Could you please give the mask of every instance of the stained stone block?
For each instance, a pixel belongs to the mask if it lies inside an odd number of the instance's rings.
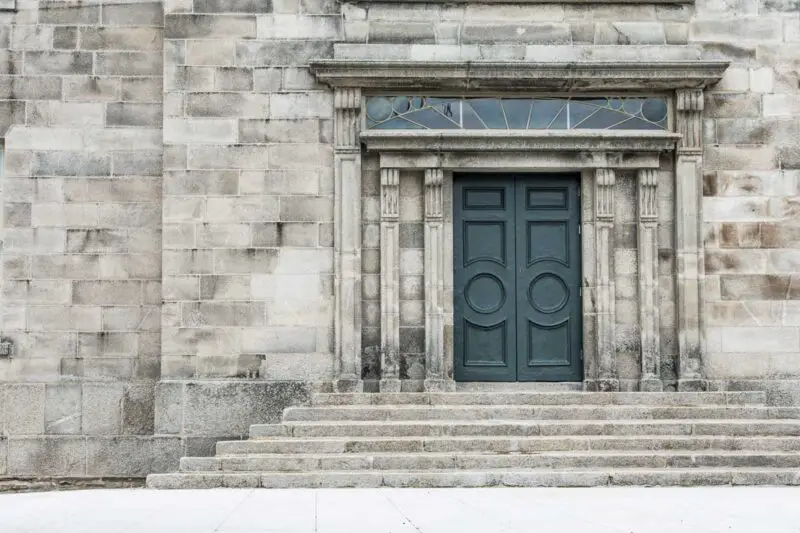
[[[76,27],[55,27],[53,34],[53,49],[73,49],[77,48],[78,35],[78,31]]]
[[[237,191],[239,175],[236,171],[228,171],[220,170],[218,171],[168,171],[165,175],[164,189],[166,194],[179,195],[235,195]],[[219,128],[224,130],[224,122]],[[219,121],[211,121],[216,125]],[[192,126],[194,121],[189,121]]]
[[[162,30],[151,28],[123,28],[89,27],[81,29],[80,38],[81,49],[88,50],[123,50],[132,51],[161,50],[163,46]]]
[[[164,20],[165,32],[165,39],[191,39],[214,38],[241,39],[252,39],[256,37],[256,16],[211,15],[189,14],[180,14],[178,15],[167,15]]]
[[[47,384],[45,393],[45,434],[81,434],[82,405],[82,389],[80,384]]]
[[[127,384],[124,386],[122,410],[122,433],[126,435],[152,435],[154,427],[154,385],[151,383],[143,384]]]
[[[194,13],[272,13],[272,0],[193,0]]]
[[[214,272],[221,274],[238,274],[261,273],[270,273],[275,270],[278,260],[278,251],[273,249],[246,248],[248,249],[230,249],[232,250],[220,249],[214,251]]]
[[[331,221],[333,217],[333,199],[329,197],[290,197],[281,197],[280,210],[280,221],[287,221],[305,222],[309,221]]]
[[[25,70],[25,75],[69,75],[92,74],[92,54],[87,52],[73,52],[51,51],[43,52],[34,51],[26,53]]]
[[[253,69],[246,68],[222,67],[215,69],[215,89],[222,91],[253,91]]]
[[[332,101],[330,93],[320,92],[311,92],[307,93],[279,93],[271,95],[271,100],[270,119],[287,119],[292,120],[318,118],[331,118],[332,114]]]
[[[68,1],[48,1],[50,0],[39,3],[39,22],[43,24],[82,24],[86,25],[99,23],[100,19],[100,5],[86,5],[78,4]]]
[[[551,23],[543,22],[531,24],[474,24],[466,23],[462,30],[461,39],[463,44],[478,43],[493,43],[497,41],[515,43],[546,44],[556,45],[561,44],[569,44],[571,40],[571,32],[569,24],[563,23]]]
[[[191,40],[187,42],[185,58],[185,62],[190,65],[197,66],[231,66],[235,64],[235,51],[236,41],[232,40],[223,41],[216,39],[210,40]]]
[[[8,444],[8,474],[14,476],[82,476],[86,474],[86,442],[83,437],[53,436],[32,438],[10,438]]]
[[[625,44],[626,45],[651,45],[666,44],[666,38],[664,25],[656,22],[606,22],[606,23],[595,23],[594,44],[603,45]]]
[[[160,104],[126,103],[114,103],[106,105],[106,124],[116,126],[156,126],[162,123],[162,107]]]
[[[212,250],[203,250],[194,249],[190,250],[163,251],[163,272],[166,274],[202,274],[211,273],[214,268],[214,261],[216,257],[224,254],[228,250],[221,250],[217,252],[212,252]]]
[[[285,65],[294,66],[308,64],[311,60],[321,57],[332,57],[333,43],[329,41],[309,40],[302,41],[248,41],[239,42],[236,47],[236,64],[244,66],[259,67]]]
[[[115,101],[119,99],[120,95],[120,79],[115,79],[92,77],[70,76],[63,79],[65,100],[90,101],[96,102],[103,101]]]
[[[34,154],[31,173],[35,176],[104,176],[110,174],[110,157],[74,152],[66,152],[54,151],[52,152],[42,152]]]
[[[780,41],[782,34],[782,24],[779,19],[773,18],[739,17],[735,18],[718,18],[700,19],[692,21],[690,25],[690,37],[693,42],[711,41],[716,42],[736,42],[740,40],[751,40],[763,43]]]
[[[73,281],[73,297],[74,303],[81,304],[97,304],[102,305],[125,304],[138,303],[141,299],[141,283],[138,281]]]

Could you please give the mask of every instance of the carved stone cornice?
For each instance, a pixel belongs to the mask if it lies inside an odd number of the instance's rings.
[[[636,90],[643,91],[689,89],[703,88],[719,81],[728,66],[729,62],[700,60],[647,62],[637,61],[584,61],[565,63],[512,61],[433,61],[324,59],[311,62],[310,69],[319,80],[333,87],[355,87],[393,91],[416,90],[498,91],[545,90],[597,92],[602,91]]]
[[[361,132],[360,138],[368,151],[435,152],[449,151],[488,152],[497,151],[508,152],[555,151],[662,152],[674,150],[676,144],[682,137],[678,134],[665,131],[579,130],[372,130]]]

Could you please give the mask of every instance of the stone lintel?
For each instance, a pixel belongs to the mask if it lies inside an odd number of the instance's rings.
[[[456,171],[492,170],[503,171],[515,171],[534,168],[538,171],[557,170],[572,170],[605,168],[628,169],[658,169],[660,164],[660,154],[656,152],[640,152],[628,153],[546,151],[534,152],[456,152],[424,153],[380,152],[380,168],[423,169],[435,167]]]
[[[311,62],[310,69],[319,80],[333,87],[359,87],[365,89],[400,91],[414,90],[461,91],[496,90],[508,91],[531,90],[546,90],[594,92],[628,90],[649,91],[687,89],[702,89],[719,81],[730,62],[696,60],[647,62],[626,60],[610,61],[541,62],[511,61],[437,61],[321,59]]]
[[[360,138],[368,151],[417,152],[457,152],[472,151],[479,152],[516,151],[527,152],[556,151],[579,152],[617,152],[623,154],[630,152],[657,152],[672,151],[681,139],[681,134],[663,131],[583,130],[371,130],[361,132]]]

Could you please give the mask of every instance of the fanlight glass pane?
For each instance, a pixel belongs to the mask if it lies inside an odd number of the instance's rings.
[[[373,96],[366,99],[366,117],[368,129],[507,129],[515,130],[538,129],[606,129],[629,130],[666,130],[668,126],[668,102],[662,97],[607,97],[545,98],[508,98],[400,96]]]

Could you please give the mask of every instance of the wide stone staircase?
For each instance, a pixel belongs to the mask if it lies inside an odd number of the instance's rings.
[[[270,487],[437,487],[661,485],[800,485],[800,408],[767,406],[762,392],[656,393],[518,392],[459,392],[441,393],[315,394],[308,406],[286,408],[281,424],[252,425],[249,440],[217,442],[216,457],[183,457],[178,473],[149,475],[147,485],[154,488]]]

